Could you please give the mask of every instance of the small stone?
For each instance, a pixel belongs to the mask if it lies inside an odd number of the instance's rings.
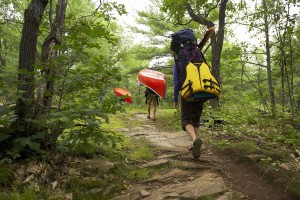
[[[296,149],[295,150],[296,157],[300,157],[300,150]]]
[[[178,184],[181,182],[177,179],[175,179],[174,178],[173,183]]]
[[[289,154],[288,158],[287,156],[287,161],[291,163],[296,163],[297,162],[296,158],[294,154]]]
[[[289,158],[295,158],[296,157],[292,152],[290,155],[289,153]]]
[[[101,192],[101,189],[99,188],[94,188],[89,190],[88,189],[88,193],[95,194]]]
[[[290,169],[289,167],[286,163],[282,163],[278,166],[281,168],[287,171],[291,170]]]
[[[178,193],[174,192],[170,193],[166,196],[173,199],[176,198],[180,197],[180,195]]]
[[[140,193],[141,197],[144,198],[150,196],[150,192],[149,192],[145,190],[141,190]]]

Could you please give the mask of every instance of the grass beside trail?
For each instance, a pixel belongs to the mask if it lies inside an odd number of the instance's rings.
[[[158,109],[155,124],[156,126],[165,131],[178,131],[182,130],[181,126],[180,117],[180,110],[174,109],[170,109],[164,108],[166,109]]]
[[[238,162],[244,162],[248,165],[253,165],[259,169],[257,172],[261,172],[263,177],[269,179],[271,184],[276,182],[276,186],[280,185],[283,190],[296,199],[300,197],[300,182],[297,180],[300,180],[300,159],[296,152],[300,145],[300,136],[299,132],[289,124],[285,122],[285,118],[273,118],[270,116],[259,116],[253,113],[252,117],[248,116],[239,118],[233,117],[229,113],[226,117],[224,114],[225,123],[222,125],[214,124],[213,120],[201,127],[200,131],[206,133],[206,141],[210,141],[210,143],[219,153],[228,155],[232,157],[232,159]]]

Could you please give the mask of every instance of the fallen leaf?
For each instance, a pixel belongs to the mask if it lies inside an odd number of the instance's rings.
[[[23,180],[23,184],[29,182],[34,179],[35,175],[33,174],[32,174],[26,178],[24,182]]]
[[[52,181],[52,189],[54,190],[58,184],[58,181],[54,181],[53,183]]]
[[[73,200],[73,194],[71,193],[69,193],[65,195],[65,199],[68,200]]]

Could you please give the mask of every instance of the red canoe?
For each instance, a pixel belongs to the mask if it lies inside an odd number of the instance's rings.
[[[128,91],[122,88],[115,88],[114,91],[115,94],[128,103],[131,103],[131,93]]]
[[[142,69],[138,74],[137,78],[138,82],[148,87],[152,90],[162,98],[164,99],[166,97],[167,87],[167,78],[163,73],[156,71],[148,69]]]

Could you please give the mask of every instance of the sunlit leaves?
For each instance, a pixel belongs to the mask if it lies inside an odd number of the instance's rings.
[[[186,6],[188,2],[188,0],[178,1],[167,0],[163,0],[163,4],[161,8],[162,11],[167,13],[170,17],[177,19],[177,21],[181,21],[182,17],[183,18],[186,11]]]
[[[110,3],[103,3],[103,4],[100,9],[105,15],[105,19],[108,20],[112,18],[112,19],[116,19],[114,15],[113,15],[116,11],[118,15],[122,15],[127,14],[127,12],[125,8],[124,4],[119,4],[116,2],[112,2]]]

